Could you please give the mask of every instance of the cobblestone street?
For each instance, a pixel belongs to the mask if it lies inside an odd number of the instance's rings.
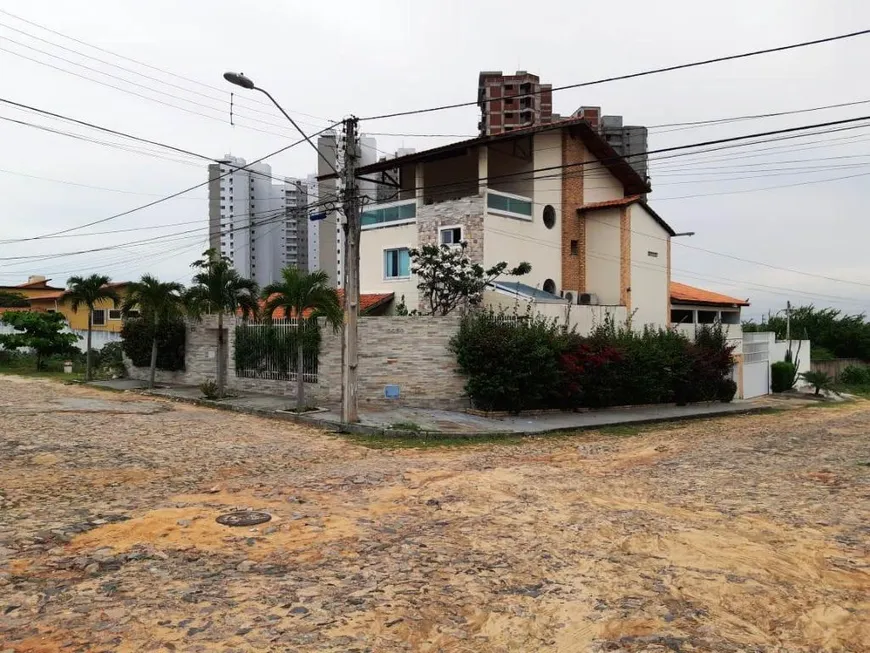
[[[451,448],[374,449],[289,423],[47,381],[1,376],[0,392],[0,652],[39,653],[89,651],[342,651],[562,652],[643,651],[861,652],[870,648],[870,401],[637,429]],[[243,508],[269,512],[271,522],[234,529],[214,522],[220,514]]]

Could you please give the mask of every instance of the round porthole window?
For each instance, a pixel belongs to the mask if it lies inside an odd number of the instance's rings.
[[[554,227],[556,220],[556,213],[554,207],[551,205],[545,205],[543,212],[543,223],[548,229],[552,229]]]
[[[553,279],[546,279],[543,285],[543,291],[552,294],[556,294],[556,285]]]

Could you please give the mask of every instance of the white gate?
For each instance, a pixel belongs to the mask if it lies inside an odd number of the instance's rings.
[[[744,333],[743,352],[743,398],[747,399],[768,394],[770,390],[770,333]]]

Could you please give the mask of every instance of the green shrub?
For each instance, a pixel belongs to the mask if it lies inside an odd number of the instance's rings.
[[[204,398],[211,400],[215,400],[220,398],[220,391],[218,385],[214,380],[208,379],[200,384],[199,388]]]
[[[870,385],[870,366],[854,365],[849,365],[840,373],[839,380],[842,384],[859,386],[862,385]]]
[[[780,361],[771,364],[771,388],[773,393],[780,393],[791,389],[794,385],[796,370],[794,364],[786,361]]]
[[[545,407],[555,403],[561,376],[558,361],[566,336],[554,322],[537,316],[518,317],[485,310],[463,317],[459,331],[449,344],[456,355],[460,370],[466,377],[465,389],[475,407],[484,410],[503,410],[517,413],[523,410]]]
[[[736,394],[737,390],[737,385],[735,381],[731,379],[722,379],[719,385],[718,400],[724,403],[730,403]]]
[[[175,321],[160,324],[157,334],[158,351],[157,356],[157,369],[172,371],[183,370],[185,365],[185,324],[181,321]],[[143,319],[127,319],[124,324],[122,330],[122,348],[124,353],[136,367],[151,367],[152,328]]]
[[[826,361],[835,360],[836,358],[833,352],[826,348],[821,346],[813,346],[811,350],[811,361]]]
[[[800,378],[807,383],[813,386],[815,395],[818,396],[822,390],[830,390],[833,385],[833,379],[827,373],[820,371],[811,371],[800,374]]]

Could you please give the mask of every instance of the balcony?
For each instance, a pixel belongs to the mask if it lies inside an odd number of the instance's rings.
[[[361,228],[364,230],[368,229],[412,223],[416,220],[417,203],[416,199],[384,204],[376,204],[361,213]]]

